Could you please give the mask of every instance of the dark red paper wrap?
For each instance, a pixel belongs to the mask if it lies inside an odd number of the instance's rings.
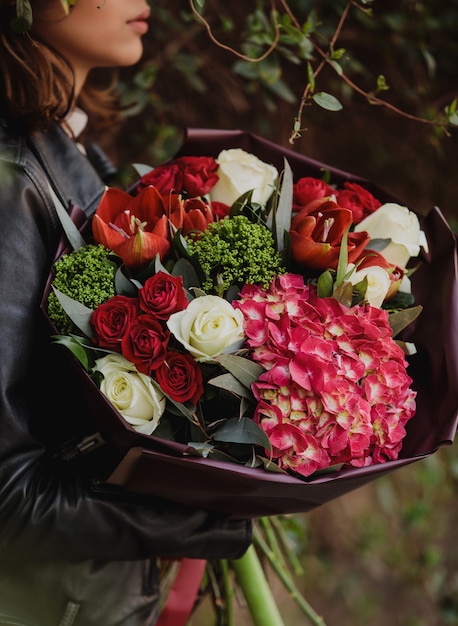
[[[78,374],[84,379],[84,387],[98,427],[104,437],[116,445],[126,456],[106,482],[132,491],[159,496],[183,503],[240,517],[255,517],[284,513],[306,512],[390,472],[434,453],[441,446],[452,443],[456,431],[458,415],[458,286],[457,239],[438,208],[433,208],[426,217],[418,215],[429,242],[429,253],[421,253],[422,266],[412,277],[412,288],[416,303],[425,307],[419,318],[404,331],[403,340],[415,343],[418,352],[409,358],[409,373],[414,380],[413,387],[417,392],[417,413],[407,424],[407,433],[399,459],[363,468],[346,469],[307,480],[288,475],[192,456],[183,445],[140,434],[133,430],[111,406],[84,371],[76,363]],[[322,177],[323,169],[330,171],[332,183],[351,181],[361,184],[383,202],[398,201],[363,178],[328,166],[245,132],[201,129],[190,129],[178,155],[207,155],[217,157],[222,149],[240,147],[282,170],[285,157],[291,166],[295,180],[304,176]]]

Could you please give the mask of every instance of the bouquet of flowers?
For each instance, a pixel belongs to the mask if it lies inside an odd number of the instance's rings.
[[[305,511],[431,452],[454,437],[457,414],[457,343],[452,320],[457,319],[456,240],[437,208],[425,219],[360,178],[325,166],[246,133],[222,131],[191,131],[178,156],[154,169],[139,166],[140,180],[129,192],[108,188],[82,239],[66,230],[75,251],[61,250],[43,304],[58,334],[55,338],[76,355],[101,435],[115,443],[126,456],[107,481],[141,493],[149,493],[237,516],[259,516]],[[159,484],[153,479],[159,469],[163,478]]]
[[[71,349],[73,369],[80,378],[101,437],[117,447],[124,458],[106,482],[139,493],[151,494],[235,516],[263,518],[269,536],[273,533],[267,515],[305,512],[400,467],[425,457],[454,439],[458,414],[458,309],[456,239],[437,207],[423,218],[366,180],[314,161],[248,133],[191,129],[178,155],[157,168],[136,165],[140,178],[128,192],[109,187],[90,222],[73,206],[70,217],[57,205],[65,233],[42,301],[56,341]],[[234,567],[257,625],[283,623],[252,548]],[[277,573],[313,624],[323,624],[277,562]],[[273,552],[257,529],[255,540],[267,556]]]

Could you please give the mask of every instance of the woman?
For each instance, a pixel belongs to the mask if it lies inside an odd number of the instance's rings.
[[[63,350],[51,344],[46,324],[40,312],[40,301],[62,231],[57,218],[50,187],[64,206],[77,205],[90,217],[104,191],[104,180],[113,170],[94,147],[81,148],[75,128],[84,118],[77,105],[87,110],[89,131],[95,123],[113,123],[117,114],[109,94],[96,94],[86,81],[92,68],[122,66],[136,63],[142,55],[142,36],[147,32],[150,9],[144,0],[78,0],[67,16],[59,0],[32,0],[33,24],[30,31],[19,35],[10,27],[16,11],[15,0],[0,0],[0,220],[1,226],[0,271],[0,624],[43,626],[126,626],[155,624],[159,610],[158,558],[238,558],[250,543],[251,525],[246,521],[231,521],[200,510],[192,510],[156,499],[141,498],[106,489],[103,481],[120,459],[107,443],[72,461],[63,452],[68,442],[77,442],[92,434],[95,427],[73,377],[68,373]]]

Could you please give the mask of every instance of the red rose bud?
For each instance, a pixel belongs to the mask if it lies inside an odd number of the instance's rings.
[[[92,314],[90,322],[94,332],[94,342],[101,347],[121,352],[121,342],[129,327],[131,322],[135,319],[139,312],[138,299],[120,295],[116,295],[98,306]]]
[[[147,187],[134,197],[124,191],[114,188],[110,188],[106,190],[97,209],[92,221],[93,234],[95,241],[114,251],[130,269],[139,269],[151,261],[159,254],[161,259],[167,254],[170,248],[167,213],[163,198],[154,187]]]
[[[321,179],[310,177],[302,177],[293,185],[293,211],[298,212],[314,200],[329,198],[335,194],[335,190]]]
[[[181,276],[173,276],[160,271],[145,281],[144,285],[139,291],[139,306],[145,312],[153,314],[157,319],[166,320],[174,313],[182,310],[186,308],[188,303]]]
[[[199,365],[189,353],[183,353],[173,350],[167,351],[164,363],[158,367],[155,373],[156,378],[163,392],[175,401],[183,403],[188,401],[195,405],[203,393],[203,379],[201,369]]]

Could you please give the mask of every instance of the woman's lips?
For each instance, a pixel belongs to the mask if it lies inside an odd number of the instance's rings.
[[[134,30],[140,34],[144,34],[148,31],[149,27],[147,21],[150,15],[150,9],[147,9],[140,14],[132,20],[128,21],[128,25]]]

